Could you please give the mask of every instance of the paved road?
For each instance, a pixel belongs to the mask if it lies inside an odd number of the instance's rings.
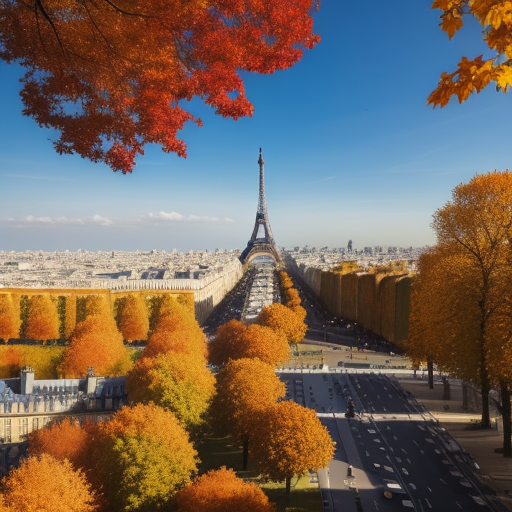
[[[453,512],[459,510],[468,512],[500,510],[475,476],[476,467],[471,459],[467,458],[446,431],[419,407],[409,394],[403,390],[395,379],[380,374],[294,373],[280,373],[287,386],[287,398],[315,410],[337,444],[336,453],[327,470],[318,471],[325,512],[350,512],[355,511],[374,512],[392,512],[398,510],[415,510],[419,512]],[[354,418],[345,418],[348,401],[352,401],[357,412]],[[388,483],[396,489],[385,498]]]

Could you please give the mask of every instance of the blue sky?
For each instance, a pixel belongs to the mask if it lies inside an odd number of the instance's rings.
[[[196,99],[188,107],[205,122],[201,129],[190,122],[180,134],[188,145],[188,159],[162,153],[158,147],[147,147],[131,176],[114,173],[107,167],[73,156],[59,156],[53,151],[50,132],[38,127],[33,120],[21,115],[19,68],[0,62],[0,250],[121,250],[156,249],[181,251],[244,248],[253,230],[258,198],[258,151],[263,147],[268,213],[277,245],[345,246],[351,238],[355,247],[382,245],[421,246],[436,243],[430,225],[433,213],[450,199],[452,188],[479,173],[512,168],[512,104],[510,96],[495,92],[493,85],[460,105],[453,99],[445,109],[426,107],[427,96],[436,87],[441,71],[453,71],[462,54],[470,58],[487,52],[476,23],[470,23],[450,41],[438,26],[438,11],[430,10],[430,0],[406,0],[358,2],[324,0],[315,18],[315,30],[323,40],[293,68],[270,75],[244,74],[247,95],[256,108],[253,117],[234,121],[222,118]]]

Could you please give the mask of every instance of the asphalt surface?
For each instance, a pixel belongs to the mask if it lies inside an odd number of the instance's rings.
[[[418,511],[451,512],[459,510],[466,512],[505,510],[480,480],[474,460],[466,454],[439,423],[422,409],[411,394],[404,390],[395,378],[382,374],[364,373],[328,373],[317,370],[308,372],[284,372],[279,375],[287,387],[287,398],[315,410],[337,444],[336,453],[327,470],[319,470],[319,479],[325,511],[330,512],[414,510]],[[353,418],[345,418],[349,402],[353,402],[356,413]]]

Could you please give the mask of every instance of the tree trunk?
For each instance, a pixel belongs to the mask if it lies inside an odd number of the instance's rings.
[[[291,477],[289,476],[287,476],[285,482],[286,480],[286,506],[289,506],[290,499],[291,481]]]
[[[462,383],[462,410],[467,411],[468,411],[469,408],[468,403],[468,384],[465,380]]]
[[[427,363],[428,383],[429,390],[430,389],[434,389],[433,361],[432,360],[428,360]]]
[[[509,386],[505,382],[501,381],[500,384],[502,410],[503,426],[503,457],[512,457],[512,422],[511,399],[511,391]]]
[[[248,451],[249,441],[249,437],[247,434],[244,438],[243,443],[243,471],[247,470],[248,462]]]
[[[481,385],[482,405],[481,428],[491,428],[490,416],[489,405],[489,398],[490,386],[488,374],[485,365],[485,361],[481,361]]]
[[[450,384],[448,377],[444,376],[443,375],[442,381],[443,379],[443,400],[449,400],[451,399],[451,395]]]

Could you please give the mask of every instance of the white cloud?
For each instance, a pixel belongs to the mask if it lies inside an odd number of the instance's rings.
[[[128,226],[132,228],[138,225],[170,223],[231,223],[235,221],[230,218],[224,218],[212,216],[204,216],[192,214],[184,215],[177,212],[167,212],[161,211],[157,213],[152,213],[131,219],[127,218],[121,219],[110,218],[97,214],[90,216],[79,217],[59,216],[55,217],[28,215],[16,218],[12,217],[0,219],[0,223],[16,227],[43,226],[69,226],[73,225],[78,226],[96,225],[101,226]]]
[[[29,225],[56,225],[54,226],[63,225],[98,225],[108,226],[113,224],[114,220],[96,214],[88,217],[74,217],[60,216],[56,217],[28,215],[20,218],[14,218],[10,217],[3,221],[9,224],[18,226]]]
[[[235,221],[230,218],[223,218],[212,216],[201,216],[192,214],[186,215],[181,214],[176,212],[167,212],[161,211],[157,213],[149,213],[148,218],[154,221],[164,221],[187,222],[194,222],[199,223],[203,222],[212,223],[231,223]]]

